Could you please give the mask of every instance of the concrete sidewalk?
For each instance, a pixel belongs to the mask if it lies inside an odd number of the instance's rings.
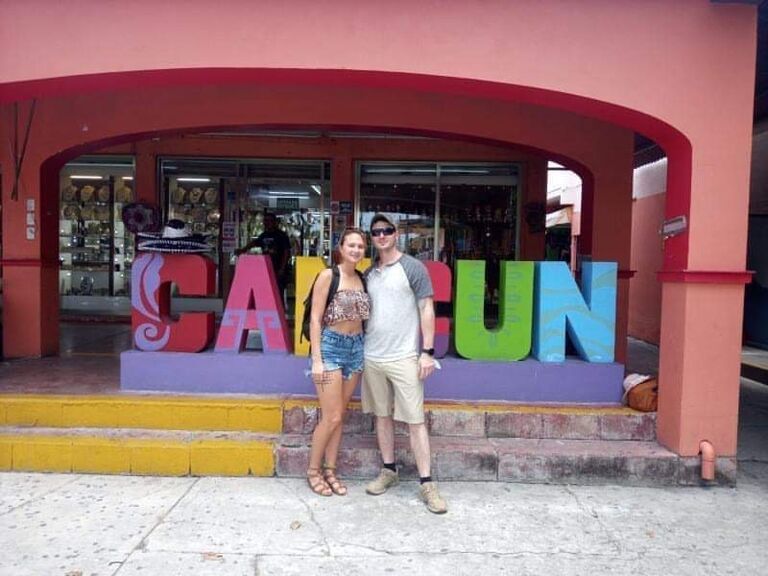
[[[768,575],[765,535],[768,531],[768,466],[764,463],[746,463],[741,467],[738,488],[650,488],[528,485],[495,483],[444,483],[441,487],[451,509],[445,516],[430,515],[416,497],[417,484],[407,481],[381,497],[366,496],[363,482],[351,483],[348,497],[322,498],[311,493],[302,480],[266,478],[171,478],[10,473],[0,475],[0,575],[70,576],[105,575],[302,575],[468,574],[625,575]]]

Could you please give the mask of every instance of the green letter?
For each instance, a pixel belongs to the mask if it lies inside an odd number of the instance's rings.
[[[499,319],[498,328],[489,331],[484,324],[485,261],[460,260],[457,264],[457,287],[454,319],[455,323],[455,344],[458,353],[467,359],[513,361],[523,359],[529,354],[531,343],[534,270],[533,262],[503,261],[501,265]]]

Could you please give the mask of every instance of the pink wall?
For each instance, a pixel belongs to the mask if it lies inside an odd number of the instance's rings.
[[[224,11],[216,4],[197,2],[132,3],[128,5],[71,0],[54,5],[44,1],[8,0],[0,5],[0,22],[13,22],[0,37],[0,101],[49,93],[95,91],[146,84],[262,83],[266,74],[274,81],[343,85],[396,86],[534,102],[590,114],[647,133],[683,161],[672,163],[667,214],[692,212],[702,227],[692,225],[690,233],[671,241],[666,252],[667,267],[742,270],[744,251],[731,248],[745,244],[744,203],[739,200],[713,208],[705,198],[723,187],[718,166],[741,162],[736,181],[746,180],[747,166],[742,157],[749,126],[753,84],[756,7],[718,4],[708,0],[582,1],[578,10],[563,10],[561,0],[496,1],[479,3],[447,2],[436,12],[431,5],[406,2],[339,0],[319,5],[308,0],[288,5],[232,0]],[[715,242],[704,232],[721,210],[727,210],[723,231],[733,242]],[[122,34],[119,42],[106,42],[92,30],[110,30],[117,21],[130,34]],[[141,70],[140,78],[97,75]],[[483,31],[481,36],[466,33],[467,21]],[[692,185],[698,202],[691,204],[690,174],[696,175]],[[697,251],[689,255],[689,240],[696,236]],[[179,50],[179,38],[205,38],[184,43],[184,50]],[[697,155],[691,162],[689,142],[696,143]],[[522,46],[536,58],[519,57]],[[211,22],[227,33],[212,33]],[[664,42],[648,42],[649,38],[663,38]],[[177,71],[170,75],[152,71]]]

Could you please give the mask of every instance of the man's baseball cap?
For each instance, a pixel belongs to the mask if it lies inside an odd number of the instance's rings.
[[[373,217],[371,221],[370,228],[372,229],[375,224],[379,222],[385,222],[396,229],[397,227],[391,218],[385,214],[381,213],[376,213]]]

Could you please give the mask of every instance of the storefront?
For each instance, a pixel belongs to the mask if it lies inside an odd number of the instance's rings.
[[[184,157],[314,159],[331,163],[328,239],[338,227],[335,221],[365,223],[364,215],[387,203],[399,214],[404,250],[450,263],[461,251],[479,259],[497,255],[538,262],[544,249],[544,236],[546,160],[553,160],[579,174],[583,182],[579,261],[618,263],[616,341],[618,361],[626,342],[632,236],[632,163],[636,133],[656,142],[670,160],[664,219],[684,224],[664,239],[664,263],[658,279],[663,285],[658,440],[681,455],[694,456],[705,438],[720,455],[735,455],[740,351],[746,259],[751,104],[754,94],[756,7],[753,2],[684,1],[672,12],[626,1],[606,12],[604,2],[584,1],[577,10],[561,10],[562,1],[528,0],[514,3],[457,3],[434,19],[428,11],[394,10],[390,3],[329,3],[317,11],[241,2],[202,5],[179,22],[173,34],[157,34],[158,14],[153,10],[125,10],[108,3],[89,9],[87,19],[75,12],[37,11],[23,2],[3,3],[0,13],[16,27],[4,40],[7,58],[0,74],[0,130],[7,145],[2,147],[4,352],[10,358],[56,354],[61,279],[61,167],[83,154],[110,153],[135,157],[134,198],[164,207],[180,182],[158,191],[156,158]],[[84,270],[64,287],[119,299],[119,276],[128,264],[128,245],[118,246],[119,231],[102,243],[117,208],[97,204],[103,181],[90,192],[97,200],[82,199],[85,182],[75,182],[80,217],[69,218],[69,244],[94,270]],[[441,153],[428,153],[405,141],[385,152],[362,143],[347,148],[336,138],[321,136],[317,146],[298,142],[220,144],[181,141],[174,150],[164,148],[166,140],[216,130],[226,133],[277,130],[394,134],[448,141]],[[452,199],[437,164],[462,161],[516,163],[515,151],[529,163],[518,186],[514,204],[511,179],[488,212],[481,201]],[[436,165],[430,181],[374,183],[369,169],[359,175],[360,199],[356,198],[355,164],[404,161]],[[185,202],[196,186],[183,186],[185,198],[175,205],[205,230],[216,201],[223,225],[229,188],[201,183],[202,202]],[[233,192],[233,200],[262,196],[255,205],[266,208],[269,193],[244,183]],[[92,31],[109,29],[127,18],[131,33],[112,43]],[[430,203],[394,194],[394,183],[425,191]],[[71,41],[52,47],[46,39],[60,37],[63,16]],[[390,199],[373,199],[372,184],[389,187]],[[258,228],[237,222],[233,236],[252,234]],[[465,34],[468,22],[478,23],[483,34]],[[466,155],[471,144],[497,151]],[[206,38],[206,42],[188,42],[179,50],[179,38]],[[104,193],[114,203],[118,179]],[[94,209],[89,229],[81,210]],[[222,270],[218,283],[223,296],[227,282]],[[207,190],[214,203],[202,207]],[[404,181],[417,175],[399,170]],[[500,233],[483,236],[488,225]]]
[[[331,173],[338,150],[327,148],[328,159],[255,158],[171,155],[159,152],[153,159],[158,193],[156,207],[160,223],[174,218],[186,222],[192,232],[206,235],[212,248],[209,255],[217,268],[215,299],[174,298],[175,310],[208,309],[221,314],[237,261],[236,252],[264,232],[264,214],[276,215],[279,228],[289,237],[291,258],[284,302],[290,319],[295,301],[295,259],[299,256],[318,256],[330,264],[332,251],[344,227],[355,224],[367,230],[375,212],[386,212],[398,223],[400,250],[419,259],[441,261],[453,269],[457,260],[485,260],[488,304],[497,303],[500,261],[520,259],[520,199],[528,157],[502,150],[479,151],[468,143],[462,147],[470,160],[437,162],[406,160],[357,160],[348,166],[355,174]],[[101,314],[130,315],[130,273],[136,236],[125,230],[121,210],[135,199],[133,184],[135,157],[127,155],[104,154],[81,157],[67,164],[61,172],[60,216],[61,308],[65,314]],[[397,139],[390,136],[386,142],[367,144],[366,154],[397,154]],[[353,200],[348,200],[333,184],[350,178],[354,181]],[[420,155],[438,150],[439,141],[424,139]],[[494,161],[477,160],[484,153]],[[498,161],[497,156],[507,156],[509,161]],[[258,246],[249,252],[259,254]],[[348,146],[354,151],[354,139]]]

